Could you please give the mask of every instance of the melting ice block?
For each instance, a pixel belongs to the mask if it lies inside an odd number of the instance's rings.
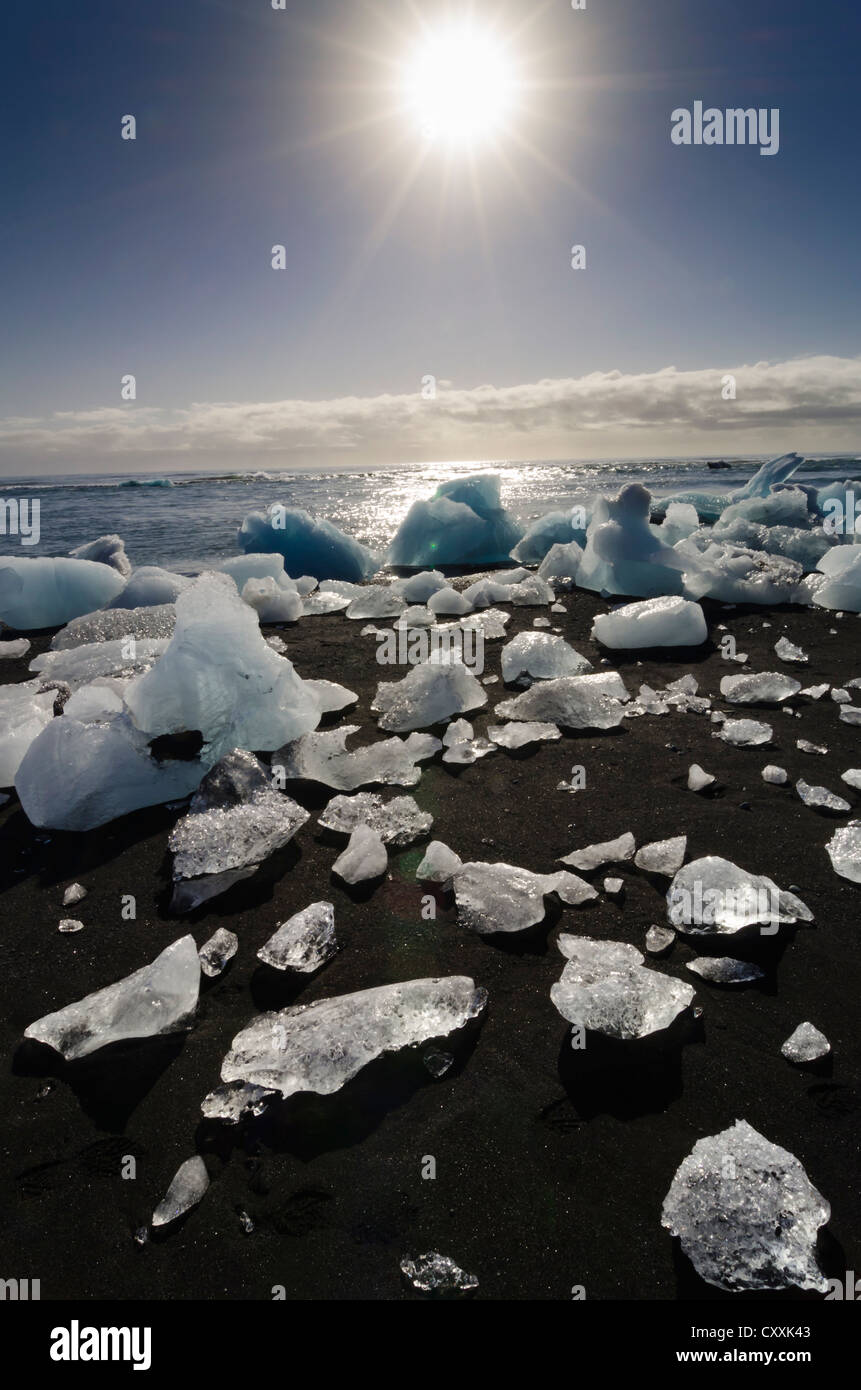
[[[462,859],[441,841],[431,841],[426,850],[425,854],[416,871],[416,878],[423,881],[434,882],[450,885],[452,878],[463,866]]]
[[[302,973],[313,973],[338,951],[334,922],[334,905],[329,902],[323,901],[315,903],[295,914],[282,924],[257,953],[260,960],[278,970],[290,970]]]
[[[770,935],[776,932],[779,925],[812,920],[812,914],[803,902],[793,894],[782,890],[768,877],[749,873],[730,861],[717,856],[707,856],[692,861],[677,872],[667,893],[668,921],[679,930],[691,934],[732,934],[752,925],[768,926]]]
[[[738,720],[726,719],[712,736],[737,746],[759,746],[771,742],[773,735],[773,727],[763,722],[745,719]]]
[[[321,828],[350,836],[359,824],[365,824],[378,833],[384,844],[399,848],[405,847],[428,833],[433,825],[433,816],[421,811],[413,798],[409,796],[396,797],[384,803],[382,796],[372,793],[359,793],[353,796],[339,795],[330,800],[319,819]]]
[[[406,610],[406,604],[403,598],[388,585],[370,585],[360,590],[350,603],[345,614],[351,620],[386,618],[398,616]]]
[[[241,590],[243,601],[256,611],[260,623],[272,624],[283,623],[295,623],[305,614],[304,599],[297,591],[280,584],[273,577],[249,578]]]
[[[720,689],[724,699],[733,704],[776,704],[782,702],[799,691],[801,687],[800,682],[781,673],[773,672],[744,673],[722,677]]]
[[[123,588],[125,580],[112,566],[84,559],[35,557],[25,558],[0,557],[0,620],[8,626],[20,630],[39,629],[63,624],[76,617],[108,604]]]
[[[0,788],[13,786],[20,765],[27,751],[41,732],[54,718],[53,708],[56,691],[50,690],[40,693],[41,679],[0,687]]]
[[[347,847],[333,865],[333,872],[350,885],[379,878],[386,872],[388,861],[385,844],[378,833],[367,825],[361,823],[352,832]]]
[[[237,952],[239,943],[236,935],[225,928],[219,928],[200,949],[199,956],[203,973],[211,978],[215,978],[221,974],[230,960]]]
[[[80,545],[69,552],[71,557],[105,564],[111,566],[124,578],[128,578],[132,571],[132,565],[126,553],[123,539],[117,534],[102,535],[91,542]]]
[[[488,725],[488,737],[491,742],[509,750],[516,750],[537,742],[561,740],[561,731],[554,723],[535,721],[513,722],[503,725]]]
[[[156,1228],[169,1224],[177,1219],[199,1203],[209,1186],[209,1178],[203,1159],[199,1156],[194,1156],[183,1163],[172,1180],[164,1198],[154,1211],[151,1225]]]
[[[309,813],[288,797],[277,791],[268,788],[254,793],[247,802],[223,808],[218,807],[200,812],[191,811],[179,821],[170,834],[168,845],[175,856],[173,872],[175,880],[187,880],[257,865],[288,842],[309,818]]]
[[[26,1028],[25,1037],[47,1044],[70,1061],[77,1060],[108,1044],[179,1032],[189,1027],[197,1005],[200,976],[200,963],[193,936],[188,935],[171,944],[153,961],[122,980],[40,1019]]]
[[[781,637],[775,644],[774,649],[779,659],[789,664],[805,665],[809,663],[809,657],[802,649],[785,638]]]
[[[494,712],[496,717],[527,722],[537,721],[577,729],[607,729],[616,727],[624,720],[624,708],[621,702],[630,698],[621,678],[616,672],[564,677],[536,684],[516,697],[499,703]]]
[[[677,596],[659,596],[645,601],[628,604],[612,612],[597,616],[593,624],[592,637],[606,647],[620,650],[657,647],[696,646],[706,641],[708,636],[706,620],[699,604]]]
[[[699,764],[692,764],[688,771],[688,789],[697,792],[704,791],[714,784],[716,780],[714,775],[706,773]]]
[[[143,566],[134,571],[121,590],[112,601],[110,606],[114,608],[129,609],[152,606],[161,606],[174,603],[178,596],[192,584],[191,578],[156,566]]]
[[[371,1061],[384,1053],[446,1035],[461,1028],[483,1010],[487,995],[468,977],[454,976],[416,980],[373,988],[259,1016],[235,1037],[221,1067],[223,1082],[240,1081],[279,1091],[284,1098],[305,1090],[325,1095],[334,1093]]]
[[[782,1055],[796,1064],[808,1064],[822,1059],[830,1053],[832,1047],[824,1034],[809,1022],[802,1022],[780,1047]]]
[[[580,654],[561,637],[537,632],[524,632],[515,637],[503,647],[501,654],[502,679],[509,683],[524,675],[541,680],[580,675],[592,670],[592,663]]]
[[[662,1224],[681,1241],[682,1248],[700,1276],[711,1285],[734,1292],[795,1287],[823,1292],[829,1287],[818,1266],[815,1253],[818,1230],[830,1219],[830,1208],[794,1155],[769,1141],[741,1119],[721,1133],[699,1140],[677,1171],[663,1205]]]
[[[56,650],[83,647],[130,637],[137,639],[170,639],[175,627],[175,606],[172,602],[159,605],[135,608],[112,608],[86,614],[74,619],[52,638],[51,649]]]
[[[745,984],[763,977],[763,972],[759,967],[752,963],[727,957],[700,957],[687,962],[687,969],[709,982],[724,985]]]
[[[826,847],[832,866],[837,874],[853,882],[861,883],[861,821],[853,821],[835,832]]]
[[[452,880],[460,925],[479,934],[522,931],[543,920],[545,913],[544,897],[555,891],[565,903],[576,905],[597,898],[597,891],[578,876],[563,872],[544,876],[504,863],[468,862],[454,872]]]
[[[345,748],[347,737],[359,731],[359,726],[345,726],[339,729],[307,733],[273,756],[273,766],[283,767],[286,778],[311,780],[342,791],[351,791],[361,786],[375,783],[404,786],[416,785],[422,778],[418,763],[432,757],[443,746],[437,738],[421,733],[413,733],[406,739],[394,737],[349,751]]]
[[[448,653],[436,652],[428,661],[413,667],[400,682],[379,683],[371,709],[381,714],[379,728],[394,732],[408,732],[447,720],[453,715],[470,712],[487,704],[487,693],[467,667]]]
[[[801,779],[796,782],[796,791],[804,804],[818,810],[823,810],[834,813],[847,813],[852,809],[851,804],[843,798],[831,792],[823,786],[814,786]]]
[[[666,1029],[692,1002],[695,993],[691,986],[648,967],[641,952],[627,943],[597,940],[562,934],[557,944],[568,962],[559,980],[550,990],[552,1002],[566,1020],[585,1029],[623,1040],[632,1040]]]
[[[500,499],[500,478],[496,475],[476,475],[471,477],[453,479],[439,487],[432,498],[415,502],[396,533],[388,552],[389,564],[396,566],[489,564],[504,562],[523,534],[522,528],[502,507]]]
[[[672,877],[683,864],[687,845],[687,837],[683,835],[651,843],[644,846],[636,853],[634,860],[636,866],[646,872]]]
[[[309,575],[319,579],[360,582],[369,578],[379,567],[379,558],[357,540],[345,534],[327,520],[314,518],[304,509],[287,507],[277,503],[271,505],[266,513],[250,512],[243,521],[237,538],[240,548],[250,554],[279,553],[284,557],[286,573],[293,577]]]

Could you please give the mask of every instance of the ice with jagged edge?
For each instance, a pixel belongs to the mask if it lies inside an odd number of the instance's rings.
[[[346,609],[346,617],[352,620],[362,620],[396,617],[404,612],[407,606],[405,600],[388,585],[368,585],[359,592]]]
[[[385,1053],[452,1034],[480,1014],[486,1004],[486,995],[469,977],[453,976],[415,980],[372,988],[258,1016],[236,1036],[222,1064],[221,1077],[224,1082],[241,1081],[279,1091],[284,1099],[300,1091],[328,1095],[337,1091],[371,1061]]]
[[[811,1183],[801,1163],[792,1153],[769,1141],[745,1121],[741,1119],[721,1133],[699,1140],[677,1170],[662,1208],[662,1224],[681,1241],[682,1249],[706,1283],[733,1292],[791,1288],[824,1292],[829,1288],[816,1260],[817,1233],[830,1219],[830,1206]]]
[[[490,741],[510,751],[514,751],[538,742],[560,740],[562,736],[559,727],[553,723],[537,721],[513,721],[503,725],[489,725],[487,732]]]
[[[426,1252],[417,1257],[405,1256],[400,1262],[401,1273],[418,1292],[443,1296],[473,1292],[478,1287],[479,1281],[475,1276],[464,1271],[449,1257],[436,1252]]]
[[[136,608],[113,608],[86,614],[72,620],[51,639],[51,650],[63,650],[108,642],[127,637],[138,639],[169,639],[173,634],[175,627],[175,603]]]
[[[856,613],[861,611],[861,549],[856,545],[837,545],[818,560],[817,569],[818,573],[809,577],[802,587],[805,591],[803,600],[823,608]]]
[[[408,732],[448,720],[453,715],[467,713],[487,704],[488,694],[467,667],[448,652],[439,651],[432,654],[428,661],[413,667],[400,682],[379,683],[371,709],[380,714],[379,727],[390,732]]]
[[[332,867],[332,872],[351,885],[380,878],[386,871],[388,863],[386,847],[378,832],[365,824],[358,824],[351,834],[347,847],[335,861]]]
[[[256,794],[267,790],[271,786],[265,765],[252,753],[238,748],[224,755],[204,776],[191,801],[190,812],[195,814],[217,809],[224,810],[247,803]]]
[[[638,850],[634,857],[635,866],[645,872],[672,878],[684,863],[687,845],[687,836],[681,835],[649,843]]]
[[[204,944],[198,952],[203,973],[210,978],[218,977],[224,970],[229,962],[237,952],[239,943],[236,934],[224,928],[219,928]]]
[[[843,814],[848,813],[852,808],[851,804],[843,798],[831,792],[826,787],[810,785],[804,779],[799,779],[796,783],[796,791],[804,804],[814,809]]]
[[[322,714],[338,713],[350,706],[356,704],[359,698],[357,693],[338,683],[323,679],[305,679],[305,685],[317,698]]]
[[[55,689],[41,692],[42,680],[34,680],[0,687],[0,787],[12,787],[20,765],[27,751],[42,731],[54,718]]]
[[[746,984],[762,978],[764,972],[753,963],[728,957],[698,957],[687,962],[687,969],[709,982],[724,985]]]
[[[235,1125],[244,1119],[253,1116],[259,1116],[276,1097],[278,1093],[271,1088],[263,1087],[241,1082],[234,1082],[216,1087],[206,1096],[201,1104],[201,1113],[206,1120],[216,1120],[226,1124]]]
[[[808,1064],[822,1059],[831,1052],[831,1044],[822,1032],[809,1022],[802,1022],[781,1046],[781,1055],[796,1064]]]
[[[397,593],[408,603],[413,605],[426,604],[433,594],[447,587],[445,578],[440,570],[425,570],[405,578],[398,578],[393,581],[391,587]]]
[[[273,789],[267,788],[253,793],[248,801],[223,808],[217,807],[200,812],[191,811],[176,824],[168,839],[168,847],[174,854],[173,876],[175,881],[193,879],[257,865],[286,844],[309,818],[309,813],[292,799]]]
[[[401,849],[428,834],[433,824],[433,816],[421,810],[411,796],[395,797],[385,802],[380,795],[373,793],[358,793],[352,796],[338,794],[328,802],[318,821],[321,828],[349,836],[359,824],[365,824],[378,833],[385,844]]]
[[[128,578],[132,572],[132,565],[125,551],[125,544],[122,538],[115,533],[104,535],[72,549],[69,553],[71,557],[97,562],[111,566],[124,578]]]
[[[628,650],[657,647],[698,646],[707,640],[708,630],[704,614],[699,604],[676,595],[665,595],[625,605],[609,613],[596,616],[592,629],[592,638],[609,649]]]
[[[542,921],[545,915],[544,897],[554,892],[568,905],[578,905],[597,898],[597,890],[577,876],[563,871],[552,874],[539,874],[505,863],[466,862],[453,872],[452,881],[460,925],[480,935],[522,931]]]
[[[738,720],[726,719],[712,736],[739,747],[752,746],[759,746],[771,742],[773,735],[773,727],[763,722],[745,719]]]
[[[596,843],[572,852],[561,858],[560,862],[583,872],[590,872],[607,864],[625,862],[633,858],[636,847],[635,838],[631,832],[626,832],[613,840]]]
[[[169,1224],[185,1214],[199,1203],[209,1187],[209,1178],[203,1159],[196,1155],[182,1164],[172,1179],[165,1196],[154,1211],[151,1224],[155,1228]]]
[[[310,732],[273,755],[273,766],[282,766],[287,778],[309,780],[342,791],[351,791],[365,785],[374,784],[414,786],[422,779],[419,763],[433,757],[442,747],[440,740],[429,735],[415,732],[405,739],[394,737],[351,750],[346,749],[347,738],[360,731],[360,726],[345,726],[334,730]]]
[[[752,874],[720,856],[705,856],[692,861],[677,872],[667,892],[668,920],[677,930],[689,934],[732,934],[751,926],[768,927],[772,934],[779,925],[813,920],[812,913],[795,894],[782,890],[768,876]]]
[[[31,644],[30,640],[26,638],[20,638],[6,641],[0,640],[0,660],[4,660],[17,659],[23,656],[30,650]]]
[[[473,610],[473,605],[463,592],[459,592],[449,585],[436,591],[427,601],[427,610],[433,614],[440,616],[460,616],[471,614]]]
[[[85,644],[81,646],[44,652],[32,660],[30,669],[38,672],[43,680],[59,680],[68,684],[73,690],[98,678],[138,675],[149,671],[168,649],[169,638],[133,638],[124,637]]]
[[[257,953],[259,960],[280,971],[288,970],[308,974],[314,972],[334,956],[339,948],[335,935],[334,908],[332,902],[322,901],[311,904],[282,923]]]
[[[780,637],[773,647],[779,659],[789,664],[805,665],[809,663],[809,656],[799,647],[784,637]]]
[[[454,875],[464,866],[459,856],[441,841],[431,841],[416,871],[416,878],[421,881],[441,883],[446,888],[450,887]]]
[[[836,831],[825,847],[835,873],[853,882],[861,883],[861,821],[851,821],[845,826]]]
[[[760,672],[725,676],[721,679],[720,686],[721,694],[726,701],[733,704],[779,704],[798,692],[802,686],[800,682],[782,673],[774,672]]]
[[[248,578],[241,591],[242,600],[256,612],[260,622],[268,624],[295,623],[305,614],[304,597],[296,590],[285,586],[270,576],[256,578]]]
[[[607,729],[617,727],[624,719],[623,701],[629,700],[629,694],[617,671],[580,676],[563,677],[538,683],[514,698],[501,702],[494,710],[495,717],[518,721],[550,723],[573,729]]]
[[[496,745],[487,739],[475,737],[473,726],[466,720],[460,719],[450,723],[443,737],[443,744],[445,748],[443,755],[443,762],[456,765],[468,765],[498,750]]]
[[[615,499],[600,497],[595,503],[576,577],[578,587],[609,594],[635,595],[644,598],[661,598],[682,593],[684,570],[698,568],[694,562],[683,559],[672,546],[665,544],[658,529],[649,525],[651,494],[640,483],[624,486]]]
[[[542,680],[581,675],[592,671],[592,663],[573,648],[561,637],[539,632],[524,632],[515,637],[504,646],[501,652],[501,669],[504,682],[511,683],[521,676],[526,676],[536,680]]]
[[[124,588],[125,580],[116,569],[109,565],[78,558],[14,557],[2,556],[0,560],[0,621],[17,630],[34,630],[58,626],[110,603]]]
[[[629,1041],[665,1030],[692,1002],[695,993],[691,986],[649,967],[640,951],[628,943],[577,937],[563,933],[556,944],[568,961],[560,978],[550,989],[551,1000],[559,1012],[568,1022],[612,1038]]]
[[[182,1031],[190,1027],[197,1005],[200,980],[200,963],[194,937],[186,935],[165,948],[154,960],[123,979],[36,1021],[26,1029],[24,1037],[49,1045],[68,1061],[77,1060],[107,1045]]]

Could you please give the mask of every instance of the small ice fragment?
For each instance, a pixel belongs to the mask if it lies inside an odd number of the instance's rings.
[[[436,1252],[427,1252],[414,1259],[408,1256],[403,1258],[400,1263],[400,1268],[403,1275],[417,1291],[445,1296],[470,1292],[478,1288],[478,1281],[476,1277],[461,1270],[453,1260]]]
[[[204,944],[200,949],[199,956],[203,973],[209,977],[214,978],[221,974],[229,961],[237,952],[239,943],[237,935],[224,928],[219,928]]]
[[[650,955],[659,956],[669,951],[676,939],[675,933],[672,929],[656,925],[651,925],[646,933],[645,944],[646,952]]]
[[[644,846],[636,853],[634,862],[637,867],[646,872],[663,875],[671,878],[684,863],[687,843],[687,837],[683,835],[650,843]]]
[[[776,765],[766,765],[762,770],[761,777],[768,783],[776,785],[783,785],[787,783],[788,779],[788,775],[785,769]]]
[[[632,833],[626,832],[614,840],[590,845],[561,858],[559,862],[581,871],[589,872],[599,868],[606,864],[624,862],[633,858],[637,844]]]
[[[861,769],[849,769],[841,775],[841,779],[854,789],[861,790]]]
[[[25,638],[21,638],[7,641],[0,641],[0,660],[5,659],[16,659],[25,655],[30,648],[31,644],[30,640]]]
[[[511,684],[522,675],[538,680],[551,680],[569,676],[578,676],[592,671],[592,663],[573,648],[563,638],[547,634],[523,632],[516,636],[503,647],[501,653],[501,666],[503,680]]]
[[[337,795],[328,802],[318,822],[321,828],[349,836],[358,825],[364,823],[379,834],[385,844],[401,849],[426,835],[433,826],[433,817],[428,813],[422,812],[412,796],[400,796],[385,802],[379,794],[362,792],[352,796]]]
[[[784,1057],[796,1064],[810,1063],[821,1059],[830,1053],[832,1047],[824,1034],[809,1022],[802,1022],[781,1046],[781,1052]]]
[[[740,720],[727,719],[721,726],[719,732],[712,735],[736,746],[758,746],[770,742],[773,736],[773,730],[770,725],[756,721],[744,719]]]
[[[238,1081],[220,1085],[207,1095],[201,1105],[201,1111],[205,1119],[217,1120],[227,1124],[235,1125],[248,1116],[259,1116],[271,1100],[275,1099],[278,1093],[270,1088],[249,1083]]]
[[[839,711],[839,718],[841,722],[852,725],[857,725],[861,724],[861,707],[845,705],[842,705]]]
[[[172,1180],[165,1197],[154,1211],[151,1224],[154,1228],[166,1225],[176,1220],[199,1203],[209,1186],[209,1179],[203,1159],[197,1155],[183,1162]]]
[[[84,929],[84,925],[80,920],[66,918],[59,921],[58,930],[62,933],[68,933],[66,934],[76,933]]]
[[[831,687],[830,697],[833,702],[843,704],[851,703],[852,696],[847,689],[839,687]]]
[[[861,822],[853,821],[836,831],[826,846],[826,850],[836,873],[853,882],[861,883]]]
[[[564,872],[550,875],[542,875],[504,863],[466,862],[452,877],[459,924],[480,935],[522,931],[542,921],[545,916],[545,896],[555,891],[567,904],[576,905],[597,898],[596,890],[582,879]]]
[[[603,884],[603,888],[606,895],[611,898],[621,898],[624,890],[624,879],[613,877],[604,878]]]
[[[436,1051],[430,1051],[424,1055],[423,1060],[424,1065],[430,1074],[437,1078],[441,1077],[450,1069],[454,1062],[454,1057],[448,1053]]]
[[[321,901],[313,904],[292,916],[282,924],[257,953],[260,960],[278,970],[292,970],[303,973],[310,973],[316,970],[334,955],[338,949],[334,926],[334,907],[331,902]]]
[[[360,883],[381,877],[386,871],[388,863],[387,851],[384,843],[377,831],[365,824],[359,824],[352,832],[347,847],[333,864],[333,872],[350,884]]]
[[[818,701],[827,693],[830,687],[826,682],[822,684],[816,685],[804,688],[798,694],[805,696]]]
[[[781,673],[773,672],[762,672],[723,677],[720,683],[721,695],[731,704],[779,704],[800,690],[800,682]]]
[[[560,740],[562,736],[558,726],[551,723],[536,721],[513,721],[503,725],[488,725],[488,737],[491,742],[509,750],[515,750],[536,742]]]
[[[808,664],[810,658],[803,650],[782,636],[775,644],[774,649],[779,659],[789,664]]]
[[[830,792],[827,788],[820,786],[812,786],[800,778],[796,784],[796,790],[804,804],[813,808],[834,812],[845,813],[853,809],[848,801]]]
[[[714,776],[705,772],[700,765],[694,764],[689,767],[687,784],[689,789],[695,792],[699,792],[703,791],[714,784],[716,780]]]
[[[82,900],[88,892],[79,882],[74,882],[65,889],[62,906],[73,905]]]
[[[441,841],[431,841],[416,871],[416,878],[423,881],[450,884],[452,877],[462,866],[462,859]]]
[[[801,751],[810,754],[827,755],[828,749],[826,746],[818,745],[804,739],[799,739],[796,743],[797,748]]]
[[[533,628],[548,628],[552,627],[552,623],[547,617],[540,616],[533,619]]]
[[[710,982],[720,984],[744,984],[763,977],[763,972],[759,967],[752,963],[727,957],[700,957],[687,962],[687,969]]]

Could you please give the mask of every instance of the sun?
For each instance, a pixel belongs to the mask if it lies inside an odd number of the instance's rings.
[[[491,31],[483,31],[470,23],[458,23],[426,36],[409,58],[404,68],[403,91],[406,105],[412,119],[426,138],[453,146],[470,146],[501,132],[513,108],[516,88],[514,67],[503,45]]]

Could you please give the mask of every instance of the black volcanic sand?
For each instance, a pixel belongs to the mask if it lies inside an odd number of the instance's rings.
[[[278,1284],[290,1299],[412,1299],[398,1272],[402,1256],[438,1249],[478,1276],[482,1299],[568,1299],[579,1284],[589,1300],[727,1298],[700,1280],[660,1222],[662,1199],[694,1141],[743,1119],[797,1156],[833,1209],[819,1255],[829,1277],[861,1267],[861,1203],[857,1159],[861,961],[858,888],[834,874],[824,844],[847,817],[828,817],[804,806],[791,785],[800,776],[858,802],[839,774],[861,762],[858,730],[838,721],[838,707],[827,697],[818,703],[797,698],[798,719],[776,709],[725,710],[773,723],[774,747],[736,750],[716,739],[708,717],[690,714],[632,719],[608,735],[567,736],[522,758],[500,752],[460,771],[432,762],[410,794],[435,817],[433,833],[467,859],[504,861],[548,873],[569,850],[631,830],[639,844],[686,832],[689,858],[720,854],[799,892],[815,914],[815,924],[732,942],[726,948],[765,967],[763,982],[731,991],[696,981],[684,964],[709,947],[679,941],[656,968],[695,983],[703,1015],[679,1042],[610,1046],[597,1038],[575,1054],[548,992],[564,966],[554,942],[560,928],[642,946],[647,926],[664,921],[663,888],[627,866],[624,903],[551,910],[541,927],[523,935],[483,940],[458,928],[451,902],[441,898],[436,920],[423,920],[415,871],[423,846],[390,855],[389,875],[373,892],[351,896],[329,873],[341,846],[326,842],[313,819],[257,876],[181,921],[170,917],[167,834],[180,812],[152,808],[82,835],[34,831],[14,799],[2,811],[3,1095],[4,1274],[41,1279],[42,1298],[267,1299]],[[332,1097],[299,1096],[242,1130],[203,1125],[199,1108],[234,1034],[257,1012],[411,978],[467,973],[490,992],[484,1020],[443,1045],[457,1057],[451,1071],[435,1081],[421,1063],[426,1047],[380,1059]],[[18,1046],[28,1023],[135,970],[188,930],[201,946],[219,925],[236,931],[241,949],[221,978],[203,983],[198,1023],[187,1036],[101,1052],[67,1069],[47,1049]],[[861,674],[861,620],[808,610],[731,610],[707,604],[713,642],[721,621],[751,658],[746,668],[724,661],[717,649],[613,656],[632,692],[693,672],[710,695],[727,673],[777,669],[834,686]],[[358,692],[356,744],[379,736],[368,709],[377,681],[404,674],[377,666],[362,624],[335,614],[281,630],[300,674],[337,680]],[[297,981],[261,965],[255,953],[287,916],[323,897],[334,901],[341,952],[315,976]],[[181,1161],[202,1152],[213,1182],[202,1204],[172,1231],[140,1248],[134,1242]],[[803,1019],[821,1027],[833,1045],[833,1060],[818,1068],[795,1068],[780,1055],[780,1045]],[[589,640],[592,617],[608,604],[578,591],[550,621],[597,664],[602,653]],[[772,648],[783,634],[810,653],[808,668],[782,666]],[[686,774],[693,761],[719,776],[713,797],[687,791]],[[574,795],[555,789],[577,763],[586,767],[587,788]],[[26,679],[28,660],[50,640],[39,633],[27,659],[3,664],[7,679]],[[508,636],[530,629],[543,608],[514,609]],[[768,786],[759,774],[768,761],[787,767],[790,786]],[[77,878],[90,890],[84,902],[63,910],[62,889]],[[330,794],[307,786],[288,788],[314,812]],[[83,933],[58,935],[57,922],[69,914],[84,920]],[[828,746],[828,757],[807,755],[794,746],[800,737]],[[501,642],[487,643],[487,673],[498,673]],[[124,893],[137,898],[137,921],[120,917]],[[509,693],[501,682],[488,688],[488,711]],[[136,1180],[120,1177],[126,1155],[137,1158]],[[436,1160],[436,1179],[421,1178],[426,1156]],[[468,716],[483,734],[490,715]]]

